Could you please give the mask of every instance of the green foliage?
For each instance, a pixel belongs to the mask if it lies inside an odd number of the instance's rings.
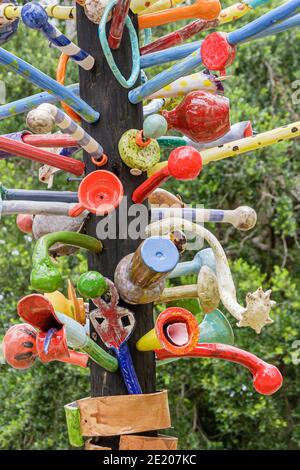
[[[250,232],[239,232],[230,226],[218,224],[208,226],[221,242],[230,260],[239,300],[244,305],[246,293],[262,285],[264,289],[272,288],[277,305],[272,312],[273,324],[264,328],[259,337],[250,329],[237,329],[233,318],[221,307],[234,328],[237,346],[250,351],[267,361],[279,367],[284,377],[284,386],[272,397],[259,396],[253,389],[250,374],[240,366],[217,360],[204,359],[181,360],[159,368],[157,389],[168,388],[173,429],[165,432],[179,436],[181,449],[298,449],[300,445],[300,394],[299,367],[292,363],[293,342],[299,339],[300,283],[299,225],[300,199],[299,183],[300,161],[298,156],[300,147],[299,140],[270,147],[206,166],[198,180],[189,183],[169,181],[165,188],[181,194],[186,203],[203,203],[207,207],[235,208],[240,205],[249,205],[257,210],[258,220],[256,227]],[[0,384],[0,449],[63,449],[68,447],[63,405],[89,394],[88,372],[59,362],[43,365],[37,362],[29,371],[16,371],[5,365],[1,365]],[[300,37],[299,29],[275,37],[239,46],[235,63],[229,71],[230,77],[225,83],[226,94],[231,100],[231,119],[233,123],[242,120],[251,120],[254,129],[258,131],[268,130],[299,119],[299,104],[293,104],[292,96],[295,91],[291,84],[299,78],[299,55],[297,47]],[[14,217],[3,217],[0,226],[0,324],[2,336],[11,324],[18,322],[16,311],[17,300],[29,291],[32,245],[31,237],[16,230]],[[45,39],[37,33],[20,27],[18,35],[7,47],[54,77],[58,52],[47,48]],[[40,187],[36,177],[38,165],[17,158],[0,162],[1,182],[7,187],[30,188]],[[37,92],[35,87],[1,68],[0,77],[7,85],[7,102]],[[79,276],[86,268],[86,254],[82,251],[77,255],[59,260],[65,288],[68,275],[75,284]],[[1,134],[25,128],[23,115],[0,122]],[[233,25],[224,26],[223,30],[232,30],[268,10],[269,6],[259,9]],[[66,186],[66,176],[61,172],[55,179],[55,190]],[[174,24],[153,30],[156,37],[173,30]],[[69,64],[68,74],[70,83],[77,80],[75,67]],[[163,67],[158,67],[146,72],[150,76],[156,74]],[[193,282],[194,278],[190,276],[174,282]],[[273,1],[272,6],[278,5],[281,1]],[[223,7],[233,2],[225,1]]]

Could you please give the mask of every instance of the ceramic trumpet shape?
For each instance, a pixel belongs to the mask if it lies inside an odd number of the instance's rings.
[[[24,297],[18,302],[18,313],[21,318],[26,321],[32,326],[41,330],[37,337],[37,348],[40,359],[44,362],[48,362],[56,358],[65,357],[66,354],[67,344],[74,349],[79,349],[85,352],[97,363],[111,372],[115,372],[118,368],[117,361],[87,336],[84,327],[70,317],[59,312],[55,312],[53,307],[49,300],[39,294],[32,294]]]
[[[216,264],[214,254],[212,248],[207,248],[201,250],[197,252],[193,259],[194,260],[183,262],[178,263],[174,270],[168,275],[168,278],[174,278],[191,274],[198,274],[200,270],[203,266],[207,266],[214,271],[216,270]]]
[[[47,363],[56,360],[83,367],[87,367],[88,355],[84,353],[77,352],[67,348],[64,342],[65,338],[65,332],[62,330],[61,334],[56,336],[53,342],[54,346],[61,345],[60,349],[49,349],[47,355],[43,354],[43,350],[40,349],[41,343],[45,340],[38,337],[41,333],[29,324],[26,323],[22,324],[12,325],[6,333],[3,339],[3,349],[4,357],[7,363],[16,369],[26,369],[31,367],[38,357],[43,363]]]
[[[34,249],[32,259],[32,268],[30,280],[32,288],[42,292],[53,292],[58,289],[61,284],[62,280],[61,274],[49,255],[49,248],[55,243],[59,242],[84,248],[92,251],[98,253],[102,251],[102,243],[93,237],[77,233],[64,231],[66,232],[55,232],[41,237],[37,242]]]
[[[267,363],[253,354],[233,346],[218,343],[212,344],[207,343],[205,344],[198,344],[192,352],[185,355],[187,357],[206,357],[217,358],[240,364],[248,369],[251,373],[253,377],[253,386],[258,393],[265,395],[272,395],[281,388],[283,379],[279,370],[273,365]],[[171,353],[163,349],[158,349],[156,352],[157,358],[160,360],[166,359],[174,357]]]
[[[194,349],[199,337],[199,331],[198,324],[194,316],[187,310],[177,307],[170,307],[159,314],[155,324],[155,328],[144,335],[136,344],[136,348],[140,351],[147,351],[164,348],[172,354],[183,355]]]
[[[169,238],[163,237],[152,237],[145,240],[139,247],[136,252],[126,256],[121,260],[117,266],[114,279],[116,287],[122,299],[131,304],[146,304],[152,302],[158,298],[163,290],[167,274],[173,270],[179,260],[179,252],[175,245]]]
[[[183,7],[179,7],[174,9],[169,9],[154,13],[146,14],[139,17],[139,27],[140,29],[163,25],[171,22],[186,19],[197,18],[201,18],[205,19],[210,20],[217,18],[221,10],[220,2],[217,0],[198,0],[192,5]]]
[[[189,93],[177,107],[171,111],[161,111],[168,123],[169,129],[176,129],[196,142],[208,142],[220,138],[230,130],[230,122],[229,111],[230,113],[229,101],[226,97],[212,94],[200,90]]]
[[[146,232],[147,236],[162,235],[174,229],[191,231],[205,239],[213,250],[216,262],[216,274],[218,287],[223,306],[238,320],[237,327],[248,326],[252,328],[259,334],[264,326],[273,322],[269,315],[271,308],[275,305],[274,301],[270,300],[271,290],[265,292],[259,287],[256,292],[247,294],[246,299],[246,308],[239,305],[237,301],[235,288],[225,252],[216,237],[203,227],[183,219],[177,219],[173,218],[154,223],[147,227]]]

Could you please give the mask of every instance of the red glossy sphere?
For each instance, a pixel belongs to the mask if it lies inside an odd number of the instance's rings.
[[[258,370],[254,375],[253,384],[255,389],[258,393],[266,395],[270,395],[274,394],[277,390],[281,388],[283,380],[282,376],[279,370],[274,365],[268,364],[262,361]]]
[[[18,227],[21,232],[26,233],[32,233],[33,216],[29,214],[18,214],[16,221]]]
[[[188,146],[183,146],[175,149],[170,153],[168,161],[168,170],[170,175],[179,180],[190,180],[194,179],[198,176],[201,171],[202,167],[202,158],[199,152],[195,148]]]
[[[18,324],[11,327],[6,333],[3,339],[3,351],[6,362],[16,369],[25,369],[32,366],[37,356],[36,345],[36,331],[30,324]]]
[[[223,74],[225,73],[225,69],[232,64],[235,58],[236,52],[236,48],[228,42],[226,33],[214,32],[207,36],[204,40],[201,46],[201,55],[203,64],[208,70],[213,71],[219,71]]]
[[[221,137],[230,130],[230,104],[228,98],[220,95],[216,95],[200,90],[187,94],[180,104],[171,111],[163,111],[162,113],[168,123],[168,127],[176,129],[196,142],[209,142],[217,139]]]

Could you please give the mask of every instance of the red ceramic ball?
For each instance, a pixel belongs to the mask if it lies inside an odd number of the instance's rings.
[[[16,221],[18,227],[21,232],[26,233],[32,233],[33,216],[29,214],[18,214]]]
[[[30,324],[18,324],[11,327],[6,333],[3,339],[3,352],[6,362],[16,369],[26,369],[32,366],[35,360],[37,354],[36,349],[36,330]]]
[[[168,168],[170,175],[179,180],[190,180],[194,179],[198,176],[201,171],[202,167],[202,158],[199,152],[194,148],[190,146],[183,146],[175,149],[170,153],[168,161]]]

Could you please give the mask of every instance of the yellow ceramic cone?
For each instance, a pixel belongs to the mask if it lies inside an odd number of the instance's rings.
[[[137,341],[136,346],[137,350],[142,351],[152,351],[156,349],[162,349],[162,345],[159,341],[154,328],[151,330],[143,336]]]

